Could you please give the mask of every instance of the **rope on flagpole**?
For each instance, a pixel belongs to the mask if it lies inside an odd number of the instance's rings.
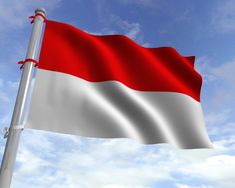
[[[45,18],[44,14],[40,13],[36,13],[35,16],[29,16],[29,19],[31,19],[31,24],[33,24],[36,17],[39,16],[43,18],[44,22],[46,22],[46,16]]]
[[[34,63],[34,67],[38,67],[38,63],[39,63],[37,60],[29,58],[28,58],[23,61],[19,61],[18,63],[20,66],[21,64],[20,69],[24,69],[23,68],[25,64],[25,63],[29,62]]]

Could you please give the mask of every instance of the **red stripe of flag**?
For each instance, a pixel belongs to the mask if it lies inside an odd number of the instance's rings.
[[[200,92],[202,80],[200,75],[194,70],[194,57],[185,57],[180,55],[175,49],[170,47],[152,48],[146,48],[137,44],[126,36],[118,35],[114,35],[98,36],[89,34],[74,27],[67,24],[47,20],[41,52],[39,64],[39,68],[68,74],[93,82],[111,81],[115,80],[120,82],[132,89],[142,91],[151,91],[176,92],[188,95],[200,102]]]

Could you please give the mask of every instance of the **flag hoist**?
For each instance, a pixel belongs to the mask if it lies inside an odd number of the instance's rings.
[[[37,58],[42,31],[44,20],[45,22],[45,11],[42,7],[35,10],[35,16],[29,17],[32,18],[32,21],[33,26],[32,31],[31,38],[30,38],[27,52],[25,61],[21,62],[23,69],[15,105],[10,127],[6,136],[7,140],[3,158],[2,161],[0,173],[0,188],[9,188],[11,183],[15,161],[21,133],[24,127],[23,125],[26,103],[27,105],[27,97],[29,93],[31,80],[32,80],[32,76],[34,68],[37,64],[36,58]]]

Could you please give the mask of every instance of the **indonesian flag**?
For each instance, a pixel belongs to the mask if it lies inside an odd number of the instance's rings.
[[[144,48],[125,36],[119,35],[108,35],[100,36],[92,35],[66,24],[47,20],[44,35],[37,73],[30,108],[27,126],[30,128],[83,136],[106,138],[132,138],[144,144],[169,143],[181,148],[211,148],[212,146],[206,131],[200,100],[200,93],[202,78],[194,69],[194,57],[185,57],[179,54],[175,49],[170,47],[152,48]]]

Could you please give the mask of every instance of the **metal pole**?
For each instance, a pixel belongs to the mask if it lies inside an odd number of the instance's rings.
[[[27,101],[27,97],[29,92],[32,75],[34,67],[34,63],[29,61],[25,63],[22,74],[18,92],[15,105],[8,136],[2,161],[0,173],[0,188],[10,188],[11,181],[13,173],[16,156],[19,143],[20,135],[23,127],[24,115],[25,108]],[[37,58],[37,54],[39,46],[40,39],[42,31],[44,19],[40,16],[36,16],[39,13],[45,16],[45,11],[42,7],[35,10],[35,13],[35,17],[31,36],[26,56],[26,59],[33,59]]]

